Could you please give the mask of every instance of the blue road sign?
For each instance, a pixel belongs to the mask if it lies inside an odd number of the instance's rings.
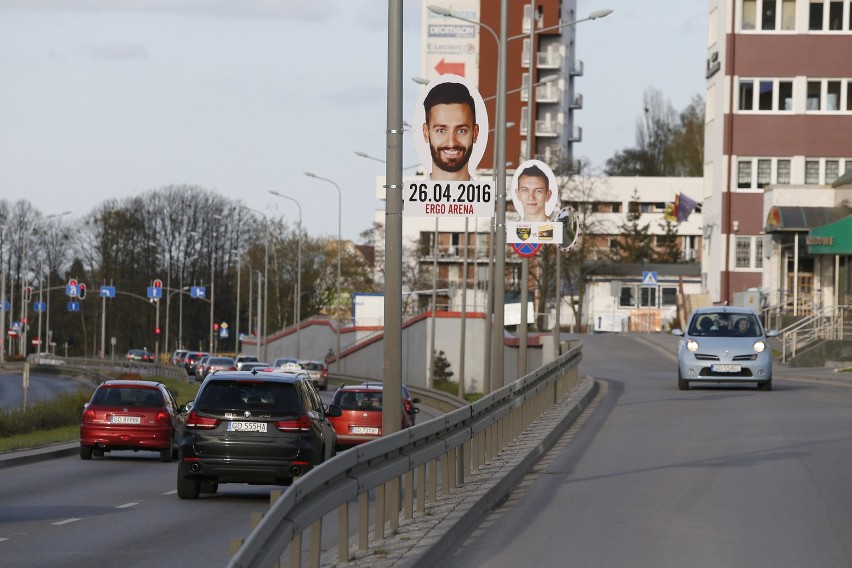
[[[653,271],[643,271],[642,282],[641,287],[656,287],[658,284],[658,273]]]
[[[80,310],[80,303],[75,301],[72,301],[68,303],[68,311],[71,312],[79,312]]]
[[[35,312],[46,312],[46,302],[35,302],[33,306]]]
[[[3,311],[7,311],[11,310],[11,303],[7,301],[1,305]]]
[[[70,297],[77,297],[78,295],[78,289],[77,285],[66,285],[66,295]]]
[[[162,288],[152,286],[147,288],[147,297],[150,299],[162,299]]]
[[[206,288],[202,286],[192,286],[191,289],[191,298],[197,298],[204,299],[206,296]]]
[[[105,298],[114,298],[116,294],[115,286],[101,286],[99,293],[100,297]]]

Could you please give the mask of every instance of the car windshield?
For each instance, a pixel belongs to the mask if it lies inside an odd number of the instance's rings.
[[[704,313],[698,314],[692,320],[688,333],[694,336],[721,337],[759,337],[761,334],[759,322],[755,316],[750,314],[721,313]]]
[[[148,388],[132,387],[110,387],[97,389],[91,401],[91,404],[110,406],[161,407],[164,403],[162,394],[157,390]]]
[[[343,410],[381,411],[382,407],[382,393],[374,391],[340,391],[336,393],[333,403],[338,406]]]
[[[315,362],[302,361],[300,364],[302,368],[307,370],[322,371],[322,364]]]
[[[300,404],[299,396],[293,385],[288,383],[266,382],[216,381],[208,384],[201,394],[196,407],[203,411],[248,410],[273,414],[299,414]]]

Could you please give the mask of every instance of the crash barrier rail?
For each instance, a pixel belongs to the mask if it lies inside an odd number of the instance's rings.
[[[342,452],[295,481],[257,521],[256,526],[230,559],[229,568],[269,567],[280,565],[283,553],[288,552],[290,568],[302,566],[302,534],[310,528],[307,555],[310,566],[320,566],[322,551],[322,526],[327,516],[337,510],[337,563],[350,561],[349,503],[357,499],[357,550],[365,551],[399,529],[401,525],[427,513],[427,503],[432,508],[453,491],[463,489],[465,476],[479,470],[511,444],[531,424],[556,404],[578,384],[582,345],[578,343],[563,355],[533,372],[473,403],[412,427]],[[374,520],[371,532],[369,498],[371,490],[375,492]]]
[[[187,380],[187,375],[185,369],[181,367],[115,359],[86,358],[80,357],[65,357],[44,353],[30,354],[26,359],[31,365],[82,370],[89,369],[107,369],[115,371],[138,374],[142,376],[158,376],[181,380]]]
[[[779,331],[782,342],[782,362],[787,362],[788,357],[793,358],[804,349],[818,341],[835,340],[843,340],[845,334],[844,323],[849,315],[849,306],[836,306],[829,308],[824,308]]]

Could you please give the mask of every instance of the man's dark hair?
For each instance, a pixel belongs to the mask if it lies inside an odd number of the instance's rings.
[[[444,82],[436,85],[430,90],[424,100],[425,119],[428,125],[432,107],[439,104],[466,104],[470,106],[474,124],[476,123],[476,108],[474,100],[467,88],[464,84],[456,82]]]
[[[534,164],[524,169],[518,177],[523,176],[536,177],[544,179],[545,186],[549,188],[549,179],[546,173],[536,165]]]

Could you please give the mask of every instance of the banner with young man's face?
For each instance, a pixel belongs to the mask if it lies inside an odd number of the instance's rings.
[[[488,136],[488,117],[484,102],[478,91],[463,77],[455,75],[441,75],[425,87],[415,107],[412,130],[414,145],[427,176],[426,180],[407,181],[403,194],[405,216],[454,217],[493,217],[497,191],[492,180],[475,179],[475,172],[484,154]]]
[[[511,185],[510,194],[513,204],[520,218],[518,222],[506,221],[506,243],[562,244],[563,240],[562,225],[558,219],[554,220],[553,215],[559,198],[557,180],[550,167],[540,160],[526,160],[516,169]]]

